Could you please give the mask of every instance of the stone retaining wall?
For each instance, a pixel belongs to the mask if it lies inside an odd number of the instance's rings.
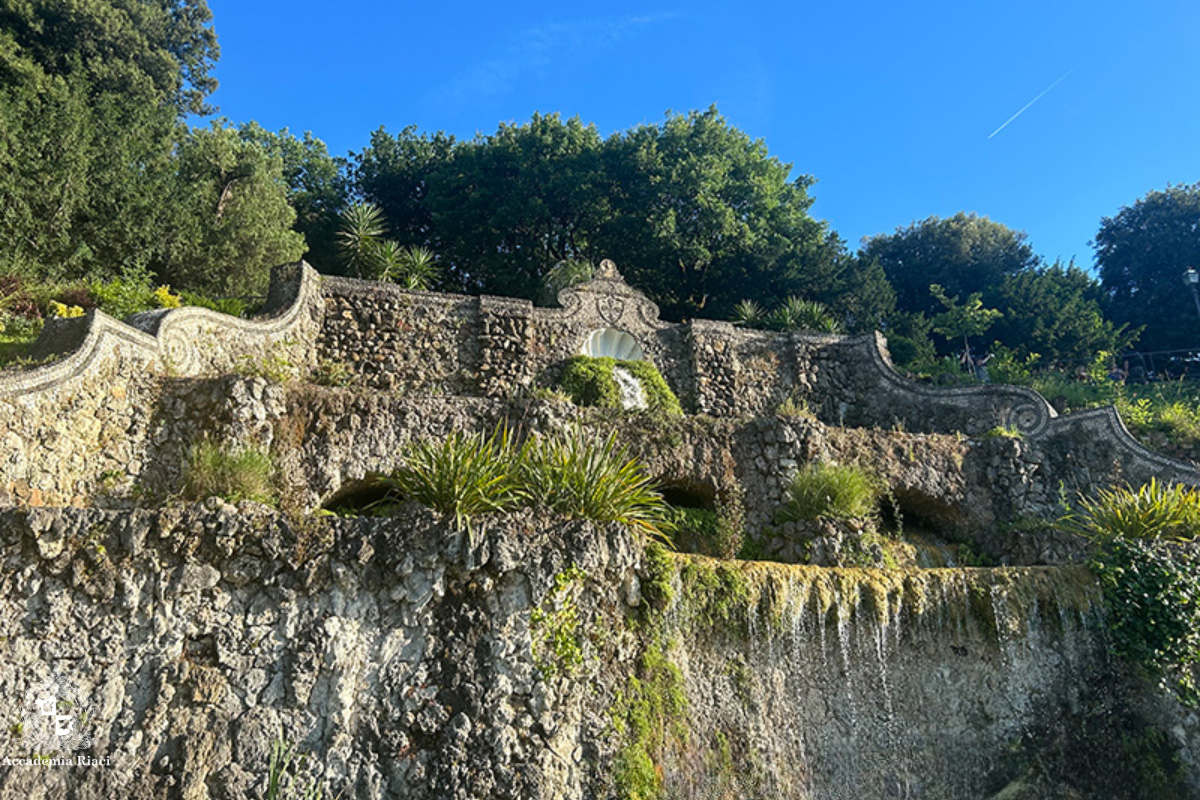
[[[238,414],[262,414],[237,398],[201,407],[180,401],[191,380],[238,371],[254,375],[258,364],[282,365],[301,378],[342,368],[352,386],[398,398],[431,397],[430,415],[436,416],[438,397],[513,399],[539,386],[552,386],[561,367],[596,331],[614,329],[631,335],[692,412],[725,419],[770,416],[789,403],[791,413],[808,411],[827,425],[885,429],[916,434],[961,432],[973,438],[1001,426],[1015,430],[1053,463],[1048,471],[1069,475],[1068,487],[1160,478],[1200,485],[1200,473],[1187,464],[1153,453],[1134,441],[1111,408],[1059,417],[1044,399],[1028,389],[1000,385],[945,389],[906,381],[891,367],[881,335],[849,337],[799,333],[781,334],[744,330],[727,323],[698,320],[680,325],[660,321],[656,306],[625,283],[609,263],[593,282],[561,292],[559,308],[543,309],[521,300],[407,292],[390,285],[340,278],[320,278],[303,263],[274,271],[268,318],[244,321],[194,307],[134,316],[127,325],[98,312],[49,326],[38,344],[39,353],[67,352],[60,360],[41,367],[0,372],[0,502],[74,504],[147,476],[161,484],[178,468],[178,454],[208,428],[219,428]]]

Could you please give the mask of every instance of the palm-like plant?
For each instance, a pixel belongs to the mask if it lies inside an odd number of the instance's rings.
[[[768,316],[764,308],[752,300],[743,300],[734,306],[732,320],[736,324],[748,327],[761,327],[767,323]]]
[[[843,328],[823,304],[790,295],[784,302],[771,316],[772,325],[781,331],[793,331],[804,330],[828,333],[839,333]]]
[[[521,482],[531,500],[564,515],[600,521],[619,521],[649,534],[662,539],[671,528],[667,505],[640,463],[629,456],[627,448],[618,444],[615,432],[601,439],[577,429],[570,433],[549,437],[534,436],[527,441],[520,454]]]
[[[373,265],[377,259],[376,252],[383,237],[386,233],[386,224],[381,210],[372,203],[355,203],[342,212],[339,230],[336,234],[346,265],[356,277],[360,278],[370,274]]]
[[[1081,498],[1079,512],[1065,517],[1063,521],[1069,529],[1088,537],[1101,540],[1117,536],[1129,539],[1162,539],[1188,542],[1200,535],[1200,491],[1184,485],[1162,483],[1153,478],[1139,489],[1119,488],[1098,491],[1095,498]]]
[[[400,499],[416,501],[448,516],[453,515],[457,528],[466,530],[473,541],[474,536],[470,520],[475,515],[512,509],[521,503],[525,495],[517,481],[518,470],[515,460],[518,451],[510,443],[507,429],[500,427],[488,438],[476,433],[456,432],[441,442],[417,441],[409,446],[403,465],[389,476],[380,479],[381,484],[391,490]]]
[[[415,245],[396,247],[394,242],[387,241],[385,245],[391,245],[397,251],[394,258],[389,254],[387,265],[381,279],[395,282],[407,290],[418,291],[428,290],[437,276],[438,270],[435,255],[428,249]]]

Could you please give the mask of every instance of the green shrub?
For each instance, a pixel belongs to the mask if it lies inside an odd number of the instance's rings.
[[[682,414],[682,409],[678,400],[654,365],[646,361],[621,361],[608,357],[595,358],[581,355],[571,358],[565,365],[559,386],[577,405],[621,409],[620,390],[612,372],[615,367],[621,367],[634,376],[639,382],[645,395],[648,410],[665,412],[669,414]]]
[[[215,495],[231,502],[250,500],[270,504],[278,502],[274,483],[277,469],[268,450],[251,447],[237,450],[206,440],[192,446],[184,466],[182,494],[186,499],[199,500]]]
[[[352,383],[356,376],[353,370],[344,361],[320,358],[312,373],[312,380],[319,385],[334,387],[344,387]]]
[[[718,518],[715,512],[700,508],[668,506],[665,515],[667,519],[676,532],[676,541],[681,537],[691,537],[698,541],[705,542],[715,539],[718,531]]]
[[[477,515],[512,509],[521,504],[526,496],[519,483],[518,453],[510,442],[506,429],[499,428],[487,439],[480,434],[456,432],[440,442],[414,441],[406,450],[402,465],[390,475],[380,479],[382,484],[403,498],[426,505],[447,516],[453,516],[459,530],[465,529],[473,539],[470,519]]]
[[[865,519],[875,516],[882,488],[878,480],[856,465],[838,465],[818,463],[809,465],[797,472],[787,489],[788,500],[779,513],[778,520],[782,522],[825,518],[832,519]]]
[[[617,521],[633,526],[654,537],[661,537],[671,528],[667,518],[667,505],[640,463],[629,457],[627,448],[618,444],[614,432],[602,440],[577,429],[570,433],[551,437],[532,436],[520,452],[520,482],[529,500],[565,515],[600,521]]]
[[[241,317],[247,314],[248,304],[243,300],[235,298],[225,298],[215,299],[190,291],[184,290],[179,293],[179,299],[182,305],[205,308],[232,316]]]
[[[1141,667],[1152,677],[1172,680],[1185,703],[1195,706],[1200,698],[1192,673],[1194,665],[1200,662],[1200,563],[1196,554],[1180,546],[1158,539],[1130,539],[1115,535],[1104,541],[1089,565],[1100,580],[1104,595],[1111,645],[1115,654]]]
[[[1081,498],[1079,512],[1065,517],[1063,521],[1066,527],[1092,539],[1105,540],[1114,538],[1139,539],[1192,540],[1200,531],[1200,492],[1189,487],[1165,484],[1154,479],[1136,490],[1121,488],[1099,491],[1095,498]]]
[[[133,314],[159,307],[151,282],[151,278],[148,270],[129,270],[119,277],[109,281],[92,283],[90,287],[91,293],[99,308],[106,313],[118,319],[124,319]]]

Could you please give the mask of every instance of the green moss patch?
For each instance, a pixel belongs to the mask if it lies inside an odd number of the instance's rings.
[[[617,409],[621,408],[619,385],[613,375],[613,369],[619,367],[627,371],[637,379],[645,394],[648,410],[676,414],[683,414],[680,403],[655,366],[648,361],[628,361],[605,357],[596,358],[580,355],[568,360],[558,386],[578,405]]]

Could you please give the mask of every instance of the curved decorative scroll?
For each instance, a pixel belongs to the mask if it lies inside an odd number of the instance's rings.
[[[273,297],[291,300],[277,314],[263,319],[245,320],[206,309],[186,307],[140,317],[136,327],[94,310],[76,323],[86,330],[80,338],[75,330],[48,331],[46,335],[81,339],[79,344],[60,360],[28,370],[0,374],[0,399],[49,391],[81,375],[103,370],[121,351],[125,356],[137,355],[156,370],[169,369],[177,375],[195,375],[232,366],[239,357],[261,353],[264,348],[283,341],[305,349],[315,337],[321,307],[319,278],[312,268],[302,262],[273,270]],[[47,352],[54,352],[53,342],[39,342],[37,346]]]

